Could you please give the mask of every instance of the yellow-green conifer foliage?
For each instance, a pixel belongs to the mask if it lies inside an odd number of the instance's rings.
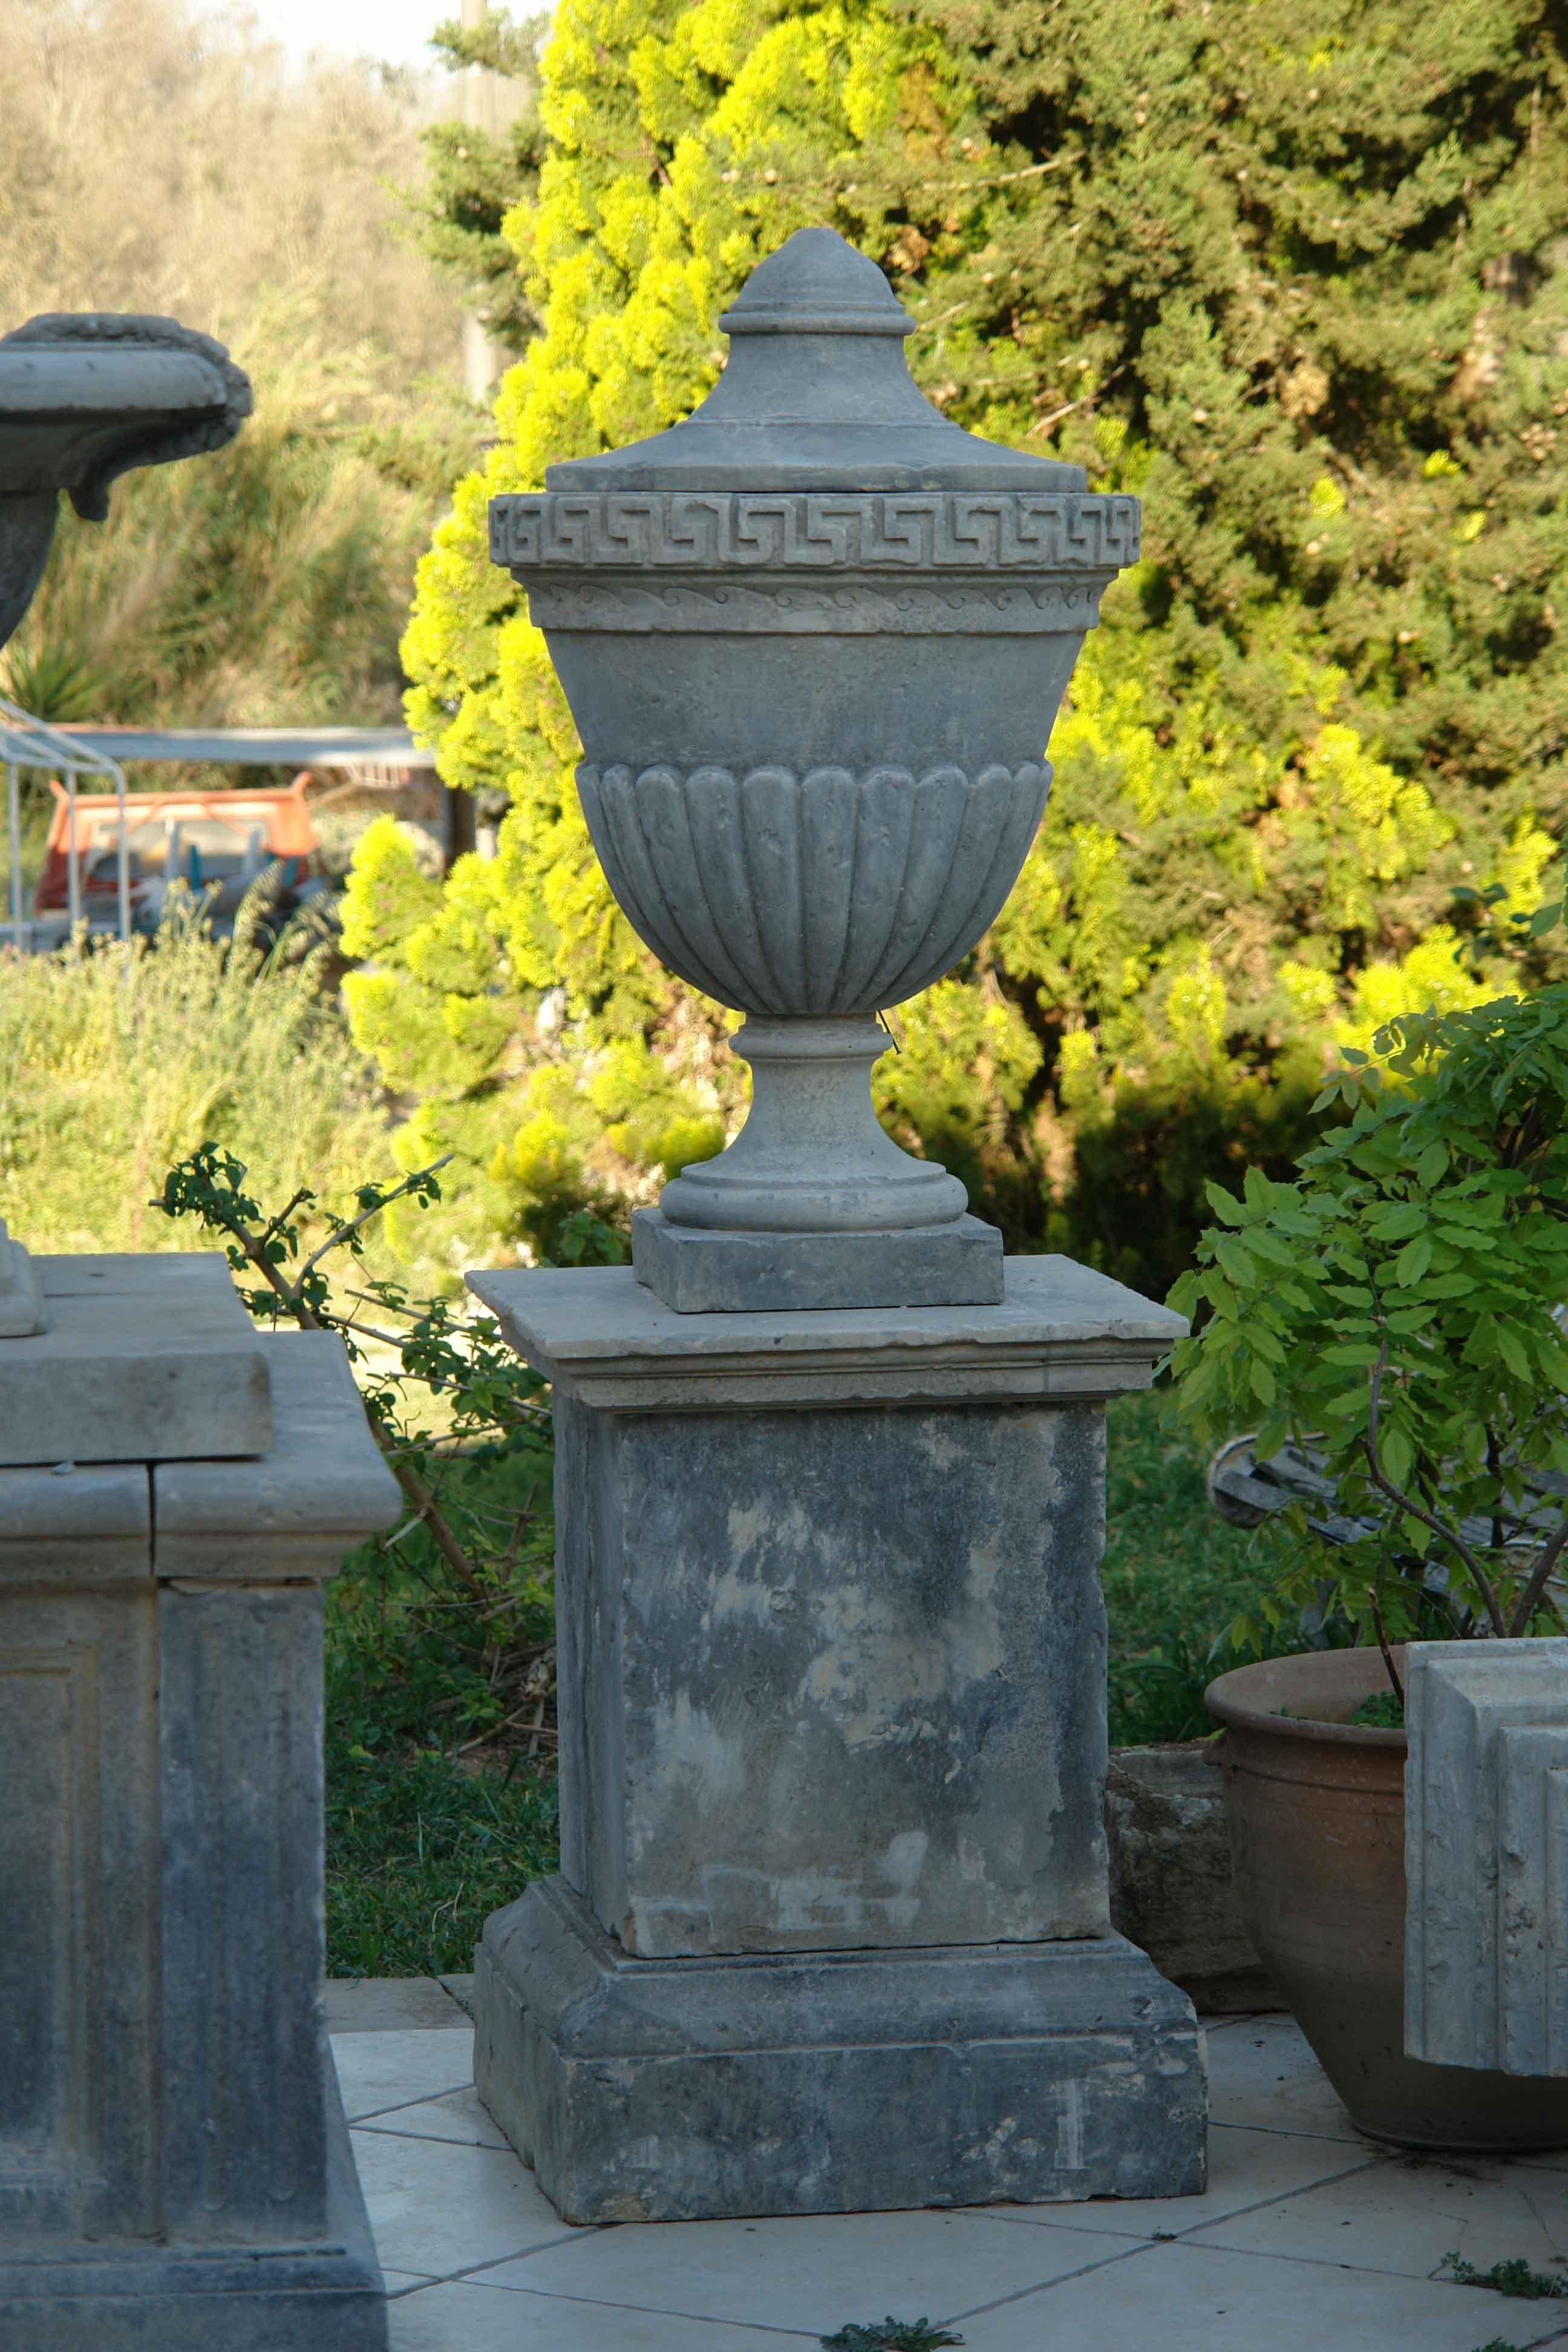
[[[930,396],[973,430],[1087,464],[1092,481],[1144,497],[1146,558],[1108,598],[1055,734],[1052,807],[1010,904],[962,975],[904,1008],[877,1081],[886,1114],[953,1166],[1016,1244],[1058,1239],[1152,1286],[1184,1264],[1206,1178],[1258,1157],[1280,1171],[1302,1141],[1324,1055],[1398,1003],[1456,1001],[1500,971],[1500,923],[1454,892],[1499,885],[1521,909],[1539,904],[1568,803],[1568,139],[1562,23],[1534,0],[1473,0],[1464,12],[1334,0],[564,0],[543,57],[539,192],[506,222],[541,331],[501,386],[496,445],[425,558],[409,636],[410,712],[453,782],[506,787],[511,804],[495,861],[468,864],[350,988],[358,1033],[422,1099],[403,1150],[458,1149],[479,1227],[523,1237],[595,1191],[637,1200],[734,1122],[743,1079],[721,1049],[729,1018],[669,980],[642,950],[606,893],[571,786],[574,731],[519,594],[485,560],[485,505],[494,491],[539,486],[547,463],[637,438],[689,412],[721,364],[717,316],[752,265],[800,225],[828,219],[884,266],[917,319],[910,361]],[[363,889],[412,904],[391,838],[365,849]]]

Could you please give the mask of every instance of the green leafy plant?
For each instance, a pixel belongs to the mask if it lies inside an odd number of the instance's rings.
[[[1355,1707],[1349,1719],[1352,1724],[1372,1728],[1404,1729],[1405,1712],[1402,1701],[1393,1689],[1373,1693]]]
[[[500,1524],[454,1479],[441,1480],[441,1470],[530,1459],[538,1470],[529,1492],[547,1482],[552,1439],[542,1382],[504,1344],[493,1318],[472,1316],[442,1297],[414,1303],[400,1282],[370,1273],[363,1265],[367,1229],[395,1200],[431,1203],[439,1199],[438,1162],[390,1185],[362,1183],[353,1194],[353,1211],[303,1255],[303,1222],[320,1204],[303,1185],[269,1218],[245,1189],[247,1169],[235,1156],[209,1141],[169,1171],[154,1206],[172,1219],[192,1216],[221,1237],[235,1274],[260,1278],[240,1292],[258,1320],[339,1334],[355,1362],[370,1425],[414,1515],[392,1543],[423,1527],[460,1602],[482,1623],[481,1672],[489,1689],[522,1687],[524,1706],[542,1696],[531,1670],[552,1648],[535,1549],[527,1543],[533,1516],[529,1503]],[[353,1265],[355,1278],[345,1297],[335,1295],[324,1266],[339,1252]]]
[[[963,2346],[964,2340],[961,2336],[931,2325],[927,2319],[903,2323],[889,2317],[868,2326],[848,2325],[820,2339],[826,2352],[940,2352],[940,2347]]]
[[[1568,1297],[1568,985],[1452,1013],[1402,1017],[1375,1034],[1374,1057],[1351,1053],[1320,1100],[1342,1100],[1350,1118],[1304,1157],[1294,1182],[1247,1173],[1243,1199],[1209,1188],[1221,1224],[1203,1236],[1197,1267],[1173,1287],[1171,1304],[1205,1321],[1172,1355],[1180,1408],[1201,1431],[1226,1433],[1260,1415],[1254,1454],[1265,1463],[1288,1442],[1311,1449],[1332,1487],[1329,1505],[1294,1504],[1268,1524],[1268,1538],[1285,1548],[1285,1574],[1276,1591],[1232,1631],[1254,1648],[1290,1609],[1314,1606],[1388,1648],[1396,1639],[1520,1635],[1558,1629],[1563,1617],[1552,1581],[1568,1539],[1568,1358],[1558,1307]]]
[[[1483,2272],[1453,2249],[1445,2253],[1438,2269],[1447,2269],[1458,2284],[1489,2289],[1510,2297],[1531,2300],[1568,2298],[1568,2276],[1554,2276],[1532,2270],[1525,2258],[1516,2257],[1498,2262]]]

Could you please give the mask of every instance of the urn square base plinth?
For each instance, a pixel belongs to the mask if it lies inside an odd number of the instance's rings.
[[[1204,2066],[1188,2002],[1110,1930],[1105,1831],[1105,1615],[1097,1576],[1104,1533],[1104,1398],[1145,1382],[1179,1319],[1060,1258],[1010,1262],[998,1305],[700,1316],[671,1311],[623,1268],[479,1275],[472,1285],[554,1389],[563,1881],[489,1923],[478,1989],[481,2092],[570,2219],[669,2218],[1188,2192],[1202,2185]]]
[[[1001,1234],[972,1215],[924,1229],[872,1233],[770,1233],[692,1227],[674,1223],[658,1208],[636,1211],[632,1220],[633,1265],[637,1280],[678,1313],[994,1305],[1004,1297],[1004,1255]]]
[[[1207,2075],[1192,2007],[1134,1947],[1115,1935],[1050,1943],[638,1960],[626,1954],[559,1879],[543,1882],[489,1921],[478,1957],[476,2079],[481,2097],[565,2219],[578,2223],[818,2213],[1197,2193],[1204,2188]]]

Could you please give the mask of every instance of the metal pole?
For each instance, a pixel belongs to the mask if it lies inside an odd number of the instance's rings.
[[[19,772],[16,763],[8,763],[6,772],[10,856],[9,891],[11,916],[11,944],[18,952],[21,948],[21,901],[22,898]]]
[[[123,771],[116,762],[114,769],[119,834],[117,861],[117,873],[119,919],[119,936],[122,944],[128,942],[130,937],[128,819],[126,799],[126,784]]]
[[[77,780],[74,767],[68,770],[68,820],[67,841],[68,876],[68,924],[72,944],[76,943],[80,917],[80,882],[77,856]]]

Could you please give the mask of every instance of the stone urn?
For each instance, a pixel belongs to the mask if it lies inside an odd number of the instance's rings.
[[[1087,492],[1083,472],[973,438],[943,418],[912,383],[901,347],[914,327],[877,267],[828,229],[807,229],[759,266],[721,323],[731,339],[726,371],[696,414],[662,435],[607,455],[550,467],[544,491],[491,502],[491,553],[524,587],[569,700],[585,754],[576,778],[592,838],[618,903],[655,955],[694,987],[748,1015],[734,1042],[754,1070],[752,1110],[726,1151],[679,1174],[633,1223],[635,1270],[664,1302],[680,1310],[995,1303],[1004,1295],[1001,1235],[972,1217],[959,1180],[894,1145],[871,1111],[868,1073],[891,1041],[878,1015],[930,986],[971,950],[1006,899],[1034,836],[1049,791],[1045,745],[1079,646],[1108,583],[1138,554],[1138,500]]]
[[[47,562],[62,490],[85,520],[103,520],[112,481],[130,470],[217,449],[232,439],[252,406],[249,381],[216,341],[161,316],[88,313],[41,315],[0,339],[0,646],[8,640],[26,612]]]

